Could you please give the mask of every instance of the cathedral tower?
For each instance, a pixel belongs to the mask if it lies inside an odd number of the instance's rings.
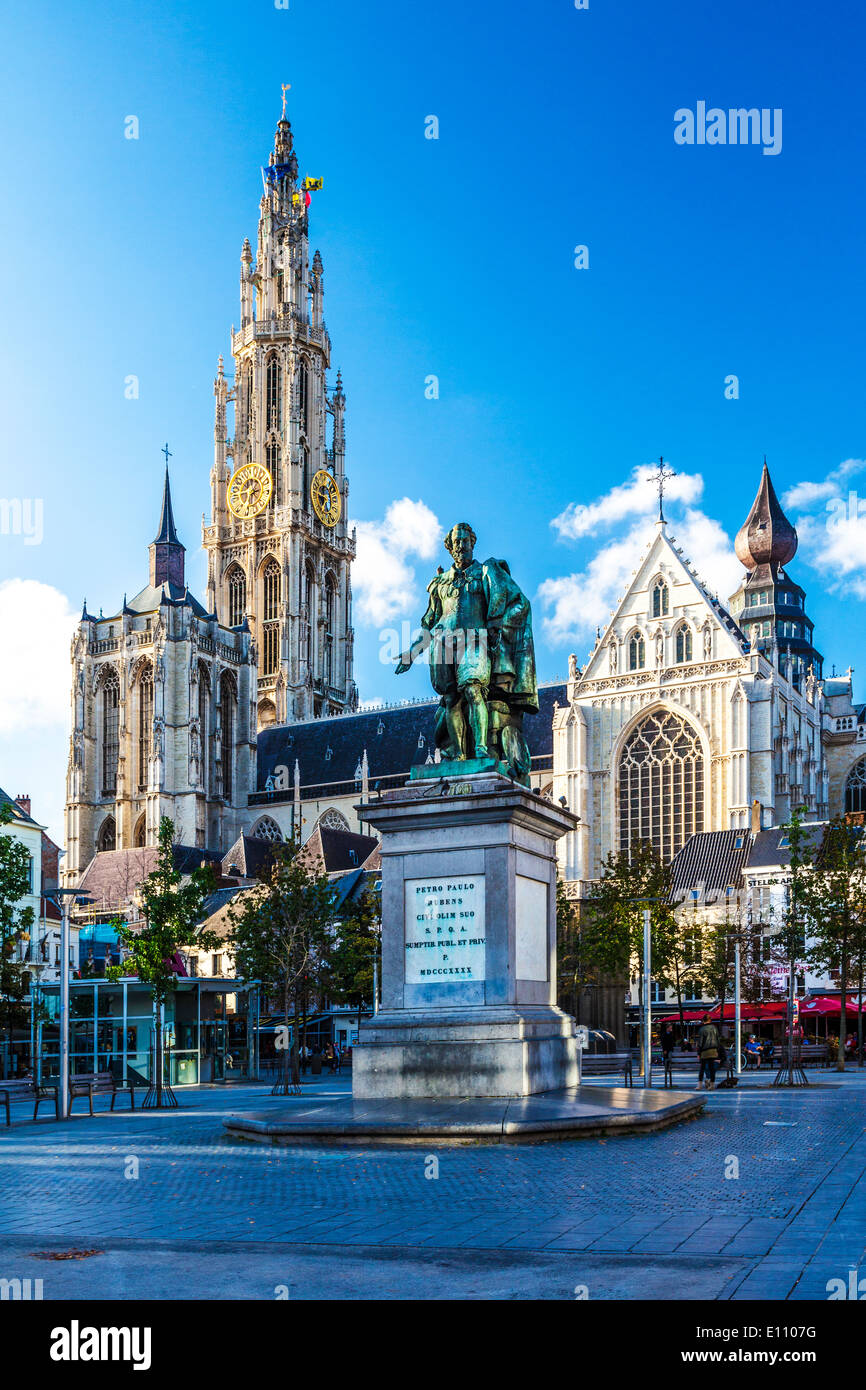
[[[264,177],[255,260],[248,239],[241,252],[240,328],[232,332],[233,382],[226,375],[221,357],[215,382],[215,455],[211,478],[211,523],[203,527],[203,543],[208,555],[208,605],[233,629],[249,622],[258,666],[257,717],[258,727],[339,712],[357,705],[353,671],[350,565],[355,553],[354,533],[348,530],[344,416],[346,401],[339,372],[330,392],[326,376],[331,360],[331,343],[323,318],[324,275],[321,254],[309,255],[309,211],[312,193],[321,187],[321,179],[300,178],[292,131],[283,111]]]
[[[735,553],[747,571],[742,583],[731,599],[730,610],[753,647],[763,652],[774,666],[786,673],[790,662],[790,678],[798,689],[808,681],[821,680],[823,658],[813,644],[813,626],[805,611],[805,591],[788,576],[784,568],[793,559],[798,547],[797,532],[785,515],[776,495],[765,459],[758,492],[750,512],[735,540]]]
[[[72,729],[67,777],[65,882],[73,887],[95,853],[155,846],[162,815],[173,819],[177,843],[208,849],[227,849],[239,831],[254,781],[256,688],[249,630],[244,624],[230,631],[191,594],[185,583],[184,548],[176,532],[167,470],[159,526],[149,549],[149,583],[116,611],[94,617],[85,606],[72,642]]]

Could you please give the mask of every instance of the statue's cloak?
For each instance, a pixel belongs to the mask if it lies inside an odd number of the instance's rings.
[[[482,563],[485,588],[488,598],[488,630],[498,628],[501,635],[499,646],[493,651],[490,699],[504,698],[513,709],[535,713],[538,709],[538,695],[530,603],[512,577],[507,561],[490,558]]]

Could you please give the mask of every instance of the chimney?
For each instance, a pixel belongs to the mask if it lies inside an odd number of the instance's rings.
[[[758,799],[753,799],[751,810],[751,833],[756,835],[762,828],[763,806]]]
[[[31,799],[29,795],[20,795],[15,797],[15,802],[27,816],[31,816]]]

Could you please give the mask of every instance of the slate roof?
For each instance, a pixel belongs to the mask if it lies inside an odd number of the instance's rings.
[[[302,859],[314,861],[319,871],[329,874],[338,874],[358,868],[371,867],[378,862],[379,840],[375,837],[339,830],[319,824],[315,829],[299,853]]]
[[[108,911],[128,905],[139,885],[156,868],[158,853],[156,845],[123,850],[105,851],[96,854],[84,870],[79,881],[78,890],[94,899],[87,909],[93,912]],[[174,848],[174,865],[183,873],[189,873],[204,860],[217,867],[221,859],[221,852],[177,844]]]
[[[706,898],[723,895],[728,887],[739,889],[742,885],[742,870],[748,859],[751,848],[752,837],[749,831],[743,830],[702,832],[692,835],[672,861],[672,895],[675,900],[686,897],[702,884]]]
[[[786,830],[782,825],[759,831],[756,836],[747,866],[750,870],[765,868],[788,867],[790,863],[790,848],[780,842],[786,837]],[[809,822],[804,825],[804,846],[807,850],[818,845],[823,839],[827,826],[827,822]]]
[[[274,846],[273,842],[243,833],[222,857],[222,871],[225,876],[251,878],[259,877],[268,867],[271,861]]]
[[[299,763],[302,798],[348,794],[355,790],[356,772],[366,748],[371,787],[384,778],[405,779],[412,765],[424,764],[434,751],[433,719],[438,702],[437,698],[268,728],[259,733],[257,743],[257,789],[263,794],[267,779],[279,765],[287,766],[291,783],[296,759]],[[524,731],[532,756],[533,771],[552,769],[552,727],[554,702],[566,703],[566,685],[560,681],[539,687],[539,714],[525,716]],[[273,799],[291,800],[292,788],[274,795]]]

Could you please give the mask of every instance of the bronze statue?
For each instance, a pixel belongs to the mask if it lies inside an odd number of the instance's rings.
[[[538,711],[538,702],[530,603],[512,578],[507,562],[490,558],[482,563],[474,559],[475,533],[467,523],[457,523],[443,540],[454,562],[444,573],[441,566],[428,587],[429,605],[421,622],[423,633],[397,663],[396,674],[406,672],[420,653],[430,648],[431,685],[441,697],[436,717],[436,742],[444,762],[480,762],[498,764],[503,772],[528,786],[531,757],[522,732],[523,713]]]

